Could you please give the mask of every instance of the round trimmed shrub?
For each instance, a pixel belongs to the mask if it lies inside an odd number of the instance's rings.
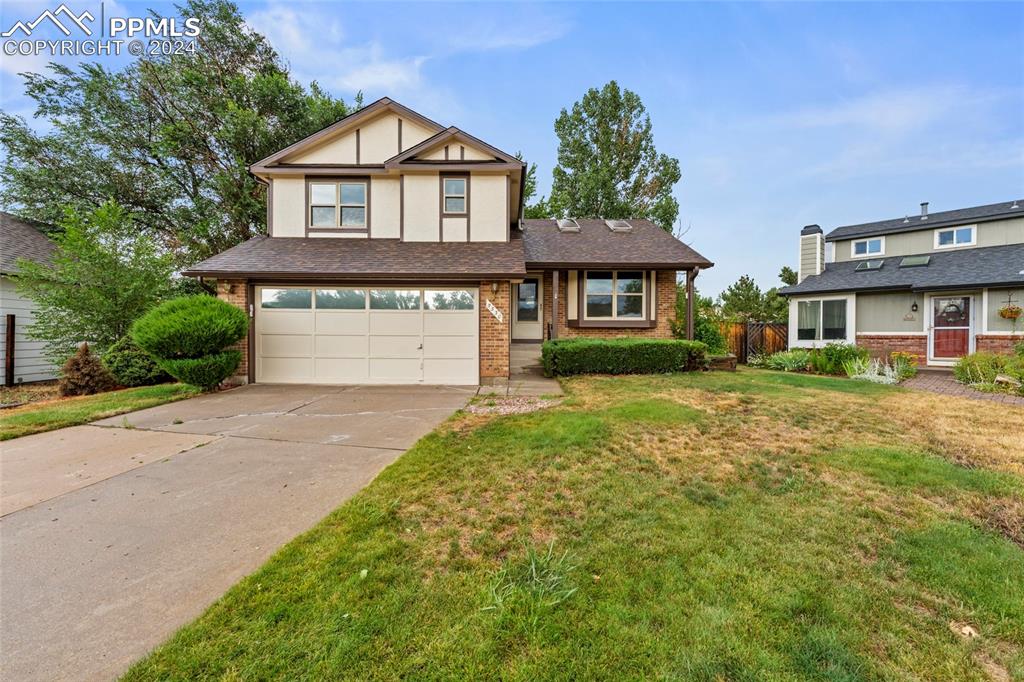
[[[155,358],[138,346],[129,336],[125,336],[110,347],[102,356],[103,363],[120,385],[127,387],[143,386],[166,382],[171,380],[171,376],[160,367]]]
[[[230,350],[199,358],[161,359],[161,366],[170,374],[182,382],[208,390],[215,388],[225,379],[231,376],[238,367],[241,360],[241,352],[237,350]]]
[[[147,313],[132,325],[131,335],[136,344],[156,358],[160,367],[179,381],[209,390],[214,388],[234,373],[241,360],[240,350],[224,350],[241,340],[248,331],[249,320],[245,312],[221,300],[208,296],[191,296],[172,300],[158,306]]]
[[[242,310],[212,296],[200,295],[170,300],[152,309],[133,324],[131,335],[136,344],[159,360],[185,358],[197,358],[218,353],[243,338],[248,330],[248,317]]]

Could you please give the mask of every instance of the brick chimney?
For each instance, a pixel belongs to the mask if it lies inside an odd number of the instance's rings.
[[[800,242],[800,256],[798,274],[798,283],[810,276],[818,275],[824,270],[825,260],[825,242],[822,229],[818,224],[805,226],[801,231]]]

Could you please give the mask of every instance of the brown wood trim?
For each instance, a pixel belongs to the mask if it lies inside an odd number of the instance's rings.
[[[273,179],[268,180],[266,185],[267,197],[267,232],[268,236],[273,236]]]
[[[251,280],[251,287],[279,286],[325,288],[334,285],[350,288],[397,288],[402,287],[425,288],[447,286],[458,287],[477,286],[483,289],[481,282],[491,280],[477,276],[470,279],[461,280],[449,279],[415,279],[401,278],[382,280],[332,278],[323,280],[305,278],[299,279],[262,278]]]
[[[449,160],[449,146],[445,144],[444,149],[444,160],[447,161]]]
[[[5,370],[4,385],[10,387],[14,385],[15,362],[16,346],[16,315],[8,312],[5,316],[5,353],[4,362]]]
[[[576,320],[568,320],[566,325],[572,328],[621,328],[625,329],[648,328],[656,328],[656,322],[648,320],[586,320],[578,319]]]
[[[529,261],[525,264],[528,269],[564,269],[581,270],[585,269],[602,270],[669,270],[680,271],[695,267],[705,268],[710,266],[706,263],[629,263],[615,262],[611,263],[589,262],[567,262],[563,261],[541,262]],[[798,294],[803,295],[804,291]]]
[[[252,172],[259,177],[266,175],[277,175],[290,176],[297,175],[320,176],[354,176],[387,175],[391,173],[381,165],[369,164],[360,166],[344,164],[329,164],[313,166],[279,166],[264,168],[253,168]]]
[[[511,206],[510,208],[511,200],[511,176],[506,174],[506,195],[505,199],[506,209],[505,213],[506,217],[506,242],[511,241]]]
[[[361,147],[360,138],[361,129],[357,128],[355,132],[356,144],[356,164],[360,166],[360,160],[361,152],[360,145]]]
[[[434,161],[424,160],[418,160],[414,163],[400,164],[394,168],[404,170],[426,170],[435,171],[439,169],[444,169],[456,171],[468,171],[493,170],[497,172],[520,169],[519,164],[511,164],[502,162],[482,161],[450,161],[438,160]],[[266,172],[276,172],[273,168]]]
[[[397,120],[398,149],[397,154],[401,154],[402,150],[402,134],[403,130],[402,128],[403,124],[403,120],[399,117]]]
[[[246,313],[249,319],[249,329],[247,345],[248,358],[247,359],[247,379],[249,383],[255,383],[255,365],[256,361],[255,340],[255,285],[251,282],[246,281],[246,296],[247,306]]]
[[[460,161],[464,161],[465,159],[465,147],[464,145],[460,145]]]
[[[400,213],[400,233],[399,237],[400,241],[404,241],[404,175],[399,175],[400,185],[400,199],[399,203]]]
[[[283,282],[322,281],[346,282],[351,281],[371,281],[380,284],[390,282],[400,282],[433,281],[432,278],[442,278],[446,281],[464,283],[468,281],[512,280],[521,279],[526,276],[526,272],[487,272],[443,274],[425,272],[421,273],[356,273],[352,274],[338,273],[306,273],[237,271],[233,272],[215,271],[183,271],[183,275],[193,277],[217,279],[248,279],[259,283],[271,281]]]
[[[369,236],[371,229],[371,198],[372,184],[370,176],[349,176],[337,177],[326,176],[313,179],[307,177],[305,181],[305,193],[304,204],[305,216],[304,221],[306,238],[312,233],[327,233],[331,232],[340,233],[364,233]],[[311,225],[310,185],[314,183],[327,182],[353,182],[351,181],[364,182],[366,189],[365,198],[366,202],[365,209],[365,227],[360,228],[346,227],[315,227]],[[337,218],[340,222],[340,193],[337,197],[339,204],[335,204],[338,212]]]
[[[650,319],[651,294],[645,283],[645,300],[644,305],[647,309],[646,318],[606,319],[586,320],[586,303],[585,296],[587,270],[579,270],[577,274],[577,320],[567,320],[570,326],[582,328],[652,328],[656,326],[656,321]],[[601,268],[616,273],[637,269],[628,267],[620,268]],[[644,272],[644,279],[647,279],[647,272]],[[613,295],[613,311],[615,298]]]
[[[440,172],[439,177],[439,237],[438,241],[445,242],[443,231],[443,223],[445,218],[466,218],[466,237],[465,241],[470,241],[470,222],[469,217],[470,213],[471,177],[468,173],[460,173]],[[444,209],[444,183],[445,179],[454,179],[465,179],[465,211],[457,213],[447,213]]]

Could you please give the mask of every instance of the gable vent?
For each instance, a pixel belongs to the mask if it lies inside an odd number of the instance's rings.
[[[557,219],[557,225],[560,232],[580,232],[580,226],[576,220],[571,218]]]
[[[631,232],[633,228],[629,221],[615,219],[613,220],[604,220],[609,229],[615,232]]]

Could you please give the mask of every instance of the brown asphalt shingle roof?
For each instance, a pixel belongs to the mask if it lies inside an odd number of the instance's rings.
[[[305,279],[348,278],[384,279],[433,277],[453,279],[478,279],[482,277],[518,277],[526,274],[522,239],[515,235],[509,242],[403,242],[396,239],[342,238],[285,238],[257,237],[203,261],[182,274],[193,276],[220,277],[267,277]]]
[[[527,265],[532,267],[539,266],[584,267],[621,266],[679,268],[695,266],[703,268],[711,267],[713,263],[650,221],[641,219],[629,219],[634,229],[630,232],[612,232],[602,219],[576,219],[581,228],[579,232],[560,232],[554,219],[531,219],[523,221],[523,234]]]
[[[0,212],[0,274],[15,274],[17,270],[16,261],[20,258],[42,263],[48,263],[55,248],[55,244],[34,225],[8,213]]]

